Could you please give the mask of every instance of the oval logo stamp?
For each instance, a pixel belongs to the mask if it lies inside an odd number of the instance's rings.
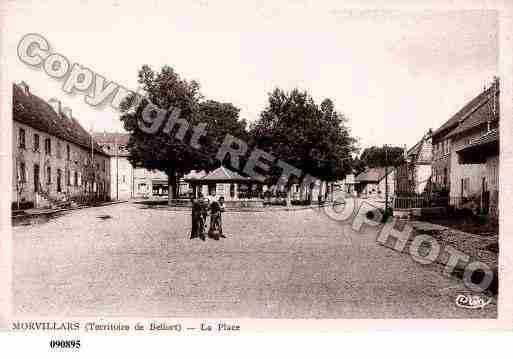
[[[456,305],[459,307],[469,309],[478,309],[483,308],[491,302],[492,298],[484,295],[472,294],[459,294],[456,298]]]

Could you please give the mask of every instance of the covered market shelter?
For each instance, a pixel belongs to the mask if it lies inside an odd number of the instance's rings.
[[[221,166],[207,174],[200,176],[186,176],[185,181],[189,183],[189,187],[196,198],[200,192],[206,197],[218,197],[223,196],[226,201],[237,201],[241,199],[261,198],[264,190],[262,183],[250,177],[244,176],[223,166]]]

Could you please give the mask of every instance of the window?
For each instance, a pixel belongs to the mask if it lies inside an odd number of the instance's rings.
[[[71,173],[69,169],[67,169],[66,174],[66,182],[67,186],[71,186]]]
[[[66,158],[69,162],[71,156],[70,155],[70,146],[68,143],[66,146]]]
[[[34,190],[35,192],[39,192],[40,186],[40,179],[39,181],[40,175],[40,168],[38,164],[35,164],[34,167]]]
[[[74,185],[75,187],[78,186],[78,173],[76,170],[74,173]]]
[[[443,184],[446,185],[447,185],[447,168],[444,168],[443,173]]]
[[[25,135],[25,129],[21,128],[19,130],[19,148],[23,148],[24,149],[26,148]]]
[[[61,169],[57,169],[57,192],[62,192],[62,177],[62,173]]]
[[[34,134],[34,150],[35,152],[39,152],[40,148],[39,134]]]
[[[45,141],[45,154],[47,155],[51,155],[51,140],[50,138],[46,138]]]
[[[19,174],[18,178],[20,183],[26,183],[26,170],[25,163],[23,162],[21,162],[19,168]]]
[[[126,183],[126,177],[124,174],[122,177],[122,183]]]
[[[104,159],[102,163],[102,168],[103,172],[106,172],[106,162]]]
[[[62,146],[61,147],[61,142],[57,142],[57,158],[60,158],[58,159],[62,158],[61,148]]]
[[[46,176],[48,186],[50,183],[51,185],[51,168],[49,165],[46,170]]]

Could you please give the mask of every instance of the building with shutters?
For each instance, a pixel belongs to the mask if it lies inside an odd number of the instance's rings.
[[[58,99],[53,98],[46,101],[32,93],[27,83],[13,84],[13,139],[12,143],[13,165],[13,187],[12,198],[13,208],[44,207],[70,201],[88,201],[92,200],[105,201],[110,200],[110,174],[109,157],[98,145],[91,136],[81,125],[69,107],[63,107]]]
[[[448,191],[451,205],[457,209],[468,208],[477,213],[488,214],[498,218],[499,174],[499,79],[495,78],[492,84],[468,103],[437,130],[433,133],[433,183],[435,187],[444,188]]]
[[[145,198],[155,196],[168,196],[168,177],[164,172],[155,170],[154,171],[132,166],[128,159],[129,153],[128,149],[129,133],[96,132],[94,135],[95,140],[103,150],[106,153],[110,156],[110,168],[112,179],[112,183],[110,195],[112,199],[121,200],[128,200],[134,198]]]

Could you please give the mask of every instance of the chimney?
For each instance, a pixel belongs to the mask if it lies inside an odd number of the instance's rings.
[[[21,88],[25,95],[29,95],[30,93],[30,89],[28,85],[25,81],[21,81],[23,82],[20,82],[18,86]]]
[[[56,113],[60,116],[62,111],[61,110],[61,104],[60,100],[59,100],[55,98],[51,98],[48,102],[52,107]]]
[[[68,107],[64,107],[62,108],[62,112],[68,119],[72,119],[72,109]]]

